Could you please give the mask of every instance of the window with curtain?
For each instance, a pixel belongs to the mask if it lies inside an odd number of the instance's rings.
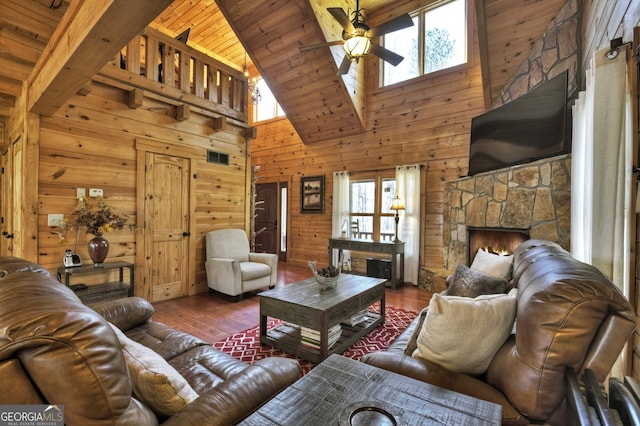
[[[385,173],[366,173],[352,174],[349,186],[349,214],[348,235],[352,238],[370,240],[392,241],[395,236],[394,212],[390,208],[396,193],[396,181],[393,170]]]

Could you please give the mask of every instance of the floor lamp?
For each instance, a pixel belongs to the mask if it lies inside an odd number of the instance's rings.
[[[400,199],[399,195],[396,194],[396,195],[390,208],[390,210],[395,210],[395,238],[394,242],[397,243],[401,241],[398,237],[398,233],[399,213],[397,213],[401,210],[405,210],[404,202]]]

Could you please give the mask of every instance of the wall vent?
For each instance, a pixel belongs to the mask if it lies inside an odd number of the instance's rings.
[[[207,162],[212,163],[227,165],[229,165],[229,155],[224,153],[217,152],[208,150],[207,153]]]

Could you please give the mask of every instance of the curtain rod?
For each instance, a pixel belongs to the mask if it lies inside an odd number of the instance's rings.
[[[618,55],[618,48],[622,46],[627,44],[631,44],[631,42],[623,42],[623,39],[624,38],[621,37],[610,40],[610,49],[605,55],[607,59],[615,59]]]
[[[332,173],[349,173],[378,172],[394,170],[398,167],[404,167],[404,165],[400,165],[402,166],[394,166],[385,168],[367,169],[360,169],[345,171],[338,171]],[[425,165],[421,163],[417,164],[413,164],[405,166],[407,167],[418,167],[421,169],[425,167]]]

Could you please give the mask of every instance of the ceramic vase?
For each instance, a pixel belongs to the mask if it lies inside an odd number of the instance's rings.
[[[89,255],[91,259],[96,267],[102,267],[103,263],[107,256],[109,249],[109,244],[107,240],[100,236],[96,236],[88,242],[88,249]]]

